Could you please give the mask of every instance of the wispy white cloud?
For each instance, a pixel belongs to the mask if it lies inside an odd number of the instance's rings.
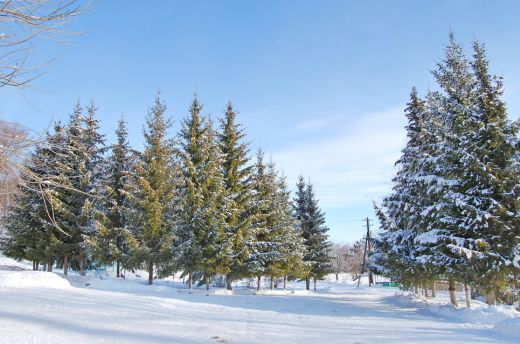
[[[349,122],[343,121],[338,117],[323,118],[299,125],[300,135],[293,134],[292,144],[272,153],[273,159],[289,178],[289,181],[293,186],[299,174],[309,177],[315,186],[321,205],[324,209],[340,208],[365,204],[370,204],[372,200],[378,199],[388,191],[390,186],[390,180],[395,171],[394,164],[406,140],[404,128],[405,123],[402,108],[392,108],[387,111],[365,115],[354,120],[349,116]],[[319,136],[315,131],[311,138],[306,131],[310,129],[320,131]],[[329,131],[333,135],[326,135]]]

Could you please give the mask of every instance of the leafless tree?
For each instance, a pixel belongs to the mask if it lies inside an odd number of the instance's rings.
[[[346,263],[346,271],[355,274],[359,274],[361,270],[361,266],[363,263],[363,257],[364,241],[360,240],[353,244],[349,245],[347,254]]]
[[[83,2],[79,0],[58,1],[54,0],[1,0],[0,5],[0,86],[24,87],[41,73],[41,68],[27,66],[28,57],[34,46],[34,39],[40,37],[55,38],[66,33],[62,29],[69,20],[82,12],[84,8]]]
[[[347,272],[346,267],[347,269],[347,261],[349,249],[350,249],[348,245],[343,245],[335,243],[330,248],[329,256],[331,260],[332,269],[335,274],[337,280],[339,280],[339,274],[343,272]]]
[[[19,173],[15,166],[19,166],[23,157],[19,152],[24,150],[24,146],[28,138],[27,132],[21,127],[3,122],[0,122],[0,220],[5,216],[6,210],[11,203],[12,202],[14,193],[17,187]]]
[[[31,67],[27,65],[28,58],[34,46],[34,41],[36,37],[56,38],[68,32],[62,30],[70,20],[81,13],[86,8],[87,2],[82,0],[0,0],[0,87],[8,87],[23,88],[43,72],[40,67]],[[37,143],[42,141],[42,137],[19,124],[0,119],[0,220],[4,217],[6,209],[13,200],[13,196],[19,185],[23,183],[25,187],[30,187],[42,190],[45,185],[55,181],[43,181],[27,169],[24,164],[30,151]],[[42,191],[42,197],[46,196]],[[0,221],[0,231],[2,226]]]

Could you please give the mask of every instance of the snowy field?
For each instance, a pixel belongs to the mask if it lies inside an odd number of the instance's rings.
[[[318,292],[306,292],[301,284],[290,284],[291,291],[264,291],[255,295],[253,291],[242,290],[236,295],[227,295],[224,290],[215,289],[208,296],[202,289],[190,294],[171,281],[159,281],[155,286],[145,286],[144,281],[103,279],[92,276],[83,277],[71,276],[66,280],[56,273],[26,271],[27,265],[0,256],[0,343],[72,343],[76,344],[107,343],[354,343],[520,343],[520,314],[511,307],[502,306],[489,309],[477,301],[473,306],[474,310],[460,309],[456,310],[446,305],[448,295],[442,295],[434,301],[417,300],[392,288],[369,288],[363,285],[359,288],[345,275],[340,282],[330,281],[318,283]]]

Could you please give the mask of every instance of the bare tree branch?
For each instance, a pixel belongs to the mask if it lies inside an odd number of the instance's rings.
[[[60,28],[68,24],[72,18],[77,16],[85,10],[86,2],[79,0],[60,1],[56,0],[2,0],[0,6],[0,87],[8,86],[21,88],[27,85],[42,73],[40,68],[26,66],[31,51],[34,47],[33,40],[38,37],[56,37],[68,33]]]

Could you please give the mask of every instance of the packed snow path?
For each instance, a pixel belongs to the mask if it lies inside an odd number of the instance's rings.
[[[74,276],[70,282],[77,287],[70,287],[51,283],[52,288],[10,287],[0,286],[0,343],[89,343],[304,343],[504,343],[505,339],[493,335],[490,324],[469,324],[432,314],[427,309],[415,307],[403,298],[395,296],[396,290],[357,288],[350,286],[331,288],[316,293],[287,295],[213,295],[180,293],[166,284],[148,287],[133,281],[97,280],[89,279],[90,285],[85,287],[85,280]],[[33,272],[0,272],[0,274],[29,274]]]

